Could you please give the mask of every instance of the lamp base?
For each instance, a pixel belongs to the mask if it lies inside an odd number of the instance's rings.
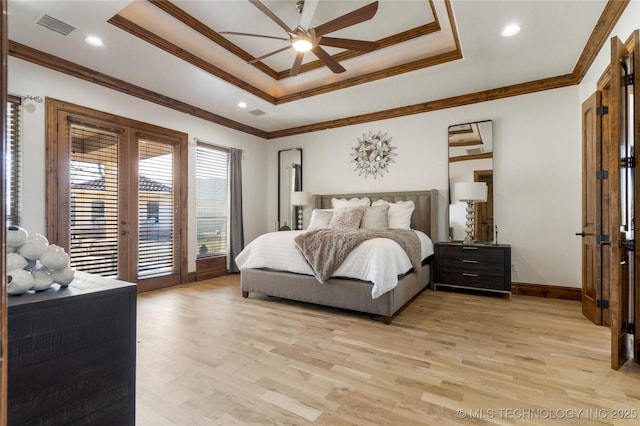
[[[303,230],[303,216],[302,207],[299,207],[298,212],[298,219],[297,230]]]
[[[468,245],[473,245],[474,241],[473,239],[474,229],[475,216],[474,211],[474,201],[467,201],[466,213],[466,230],[465,228],[466,235],[464,241],[463,239],[463,244]]]

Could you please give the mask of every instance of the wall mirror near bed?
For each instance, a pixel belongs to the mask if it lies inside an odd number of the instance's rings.
[[[475,217],[473,239],[477,242],[491,242],[494,238],[493,201],[493,150],[492,120],[485,120],[476,122],[453,125],[448,127],[448,143],[449,203],[448,216],[449,220],[448,239],[454,241],[460,241],[465,239],[466,219],[466,203],[457,199],[454,188],[456,183],[471,182],[483,182],[487,184],[487,201],[474,203]]]
[[[278,151],[278,206],[277,223],[276,230],[286,226],[294,230],[298,213],[297,209],[301,209],[303,207],[295,207],[291,205],[291,193],[294,191],[302,191],[302,149],[298,148],[282,150]]]

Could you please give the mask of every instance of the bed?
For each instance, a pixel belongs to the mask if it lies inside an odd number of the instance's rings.
[[[372,282],[358,279],[333,276],[322,284],[314,276],[266,267],[241,267],[241,289],[243,297],[247,298],[251,292],[270,296],[366,313],[381,317],[384,324],[390,324],[394,315],[430,284],[432,275],[431,270],[432,255],[421,261],[421,265],[397,277],[397,286],[377,297],[372,297]],[[438,241],[437,236],[437,209],[438,194],[437,190],[403,192],[317,195],[313,197],[313,207],[320,209],[332,209],[332,198],[346,199],[368,197],[372,202],[381,199],[391,203],[411,200],[416,205],[411,218],[411,228],[423,232],[434,242]]]

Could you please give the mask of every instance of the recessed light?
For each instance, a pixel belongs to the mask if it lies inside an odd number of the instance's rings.
[[[247,104],[244,102],[240,102],[236,105],[240,108],[247,108]]]
[[[519,25],[515,24],[511,24],[511,25],[506,26],[500,34],[504,37],[509,37],[514,35],[518,33],[521,29]]]
[[[104,46],[104,44],[100,38],[93,36],[86,36],[84,39],[84,41],[88,44],[99,47]]]

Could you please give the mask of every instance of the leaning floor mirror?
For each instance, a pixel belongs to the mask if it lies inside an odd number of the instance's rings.
[[[462,241],[466,239],[469,232],[473,241],[481,243],[492,242],[494,237],[493,198],[493,173],[494,169],[493,154],[494,154],[492,124],[491,120],[453,125],[448,127],[448,138],[449,206],[448,214],[449,220],[449,241]],[[461,188],[479,184],[486,183],[486,201],[473,202],[472,225],[472,231],[468,231],[467,219],[467,208],[469,204],[463,195],[455,193],[456,187]]]
[[[298,210],[303,208],[296,206],[292,206],[291,199],[291,194],[296,191],[302,191],[302,148],[289,149],[278,151],[278,212],[276,229],[294,229],[297,222]]]

